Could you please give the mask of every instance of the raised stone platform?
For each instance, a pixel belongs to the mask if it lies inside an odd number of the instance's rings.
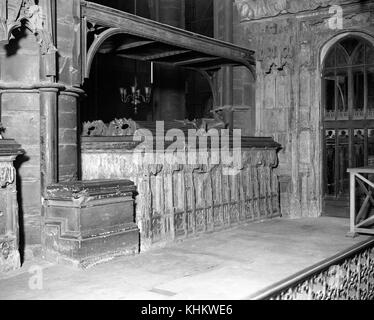
[[[43,235],[43,257],[56,262],[67,263],[84,268],[112,259],[117,256],[139,253],[139,231],[135,223],[134,202],[134,195],[136,188],[132,182],[127,180],[113,181],[86,181],[56,184],[47,187],[47,197],[44,202]]]

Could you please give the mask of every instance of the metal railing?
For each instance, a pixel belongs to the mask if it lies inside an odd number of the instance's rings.
[[[374,238],[363,242],[330,258],[325,260],[310,267],[252,295],[247,299],[254,300],[374,300]]]

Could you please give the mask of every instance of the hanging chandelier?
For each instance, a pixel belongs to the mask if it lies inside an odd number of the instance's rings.
[[[120,90],[121,101],[125,104],[130,103],[133,107],[135,115],[136,114],[138,113],[138,109],[140,104],[144,103],[149,104],[151,101],[152,91],[151,87],[145,86],[143,90],[142,90],[138,88],[137,78],[135,75],[134,84],[134,85],[130,87],[130,90],[129,90],[125,88],[121,87]]]

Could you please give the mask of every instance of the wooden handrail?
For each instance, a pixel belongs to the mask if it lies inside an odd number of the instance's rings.
[[[372,183],[372,182],[368,180],[364,177],[358,173],[355,174],[356,176],[357,177],[369,185],[373,188],[374,188],[374,183]],[[374,174],[374,169],[372,173]]]
[[[346,171],[350,174],[350,231],[347,235],[354,237],[359,233],[370,234],[374,235],[374,229],[367,227],[374,222],[374,216],[370,216],[369,209],[370,209],[369,205],[374,203],[373,193],[371,189],[374,189],[374,183],[361,174],[374,174],[374,167],[362,167],[360,168],[351,168]],[[357,214],[356,206],[357,204],[356,197],[356,182],[358,182],[359,186],[366,195],[366,197]]]

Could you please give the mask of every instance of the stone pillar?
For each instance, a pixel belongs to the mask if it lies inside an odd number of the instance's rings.
[[[185,93],[185,76],[183,70],[179,70],[172,66],[156,65],[155,68],[155,84],[154,101],[156,109],[156,119],[159,120],[163,119],[166,120],[183,120],[186,116]],[[165,24],[180,28],[185,28],[185,2],[180,0],[159,0],[152,3],[150,3],[151,15],[153,19]]]
[[[57,44],[59,55],[59,74],[58,78],[60,83],[65,86],[65,90],[61,91],[58,98],[59,152],[59,169],[58,178],[60,182],[75,181],[79,178],[79,139],[78,141],[79,110],[80,100],[84,95],[84,91],[80,89],[82,83],[81,62],[81,31],[80,8],[80,0],[74,0],[69,1],[61,0],[56,0],[57,19],[56,24],[56,30]]]
[[[81,81],[80,66],[80,28],[75,28],[80,22],[79,15],[80,1],[43,0],[30,2],[6,2],[8,15],[3,16],[3,11],[0,12],[1,18],[8,26],[19,26],[12,29],[13,40],[8,39],[8,35],[0,37],[0,67],[1,71],[0,80],[1,120],[6,130],[5,136],[15,138],[26,151],[24,156],[18,159],[16,166],[19,171],[19,199],[21,222],[20,230],[21,246],[36,248],[41,245],[41,230],[42,202],[44,191],[49,184],[58,182],[59,173],[64,180],[68,174],[66,167],[70,168],[70,178],[74,180],[78,177],[77,139],[69,139],[67,135],[74,136],[75,133],[59,130],[59,124],[76,132],[76,116],[77,102],[71,108],[73,116],[65,122],[62,115],[59,120],[59,114],[64,114],[64,108],[59,112],[60,97],[74,86],[79,86]],[[75,145],[74,150],[59,150],[59,131],[63,137],[63,146],[69,142]],[[56,45],[60,45],[58,57],[59,73],[57,73],[56,54]],[[68,154],[60,166],[58,156]]]
[[[57,132],[58,128],[57,117],[57,101],[58,89],[54,88],[40,88],[40,118],[41,124],[40,128],[41,146],[40,144],[41,162],[40,166],[41,172],[41,184],[42,194],[44,194],[44,190],[49,184],[56,183],[58,179],[58,137]]]
[[[0,140],[0,272],[5,272],[17,269],[20,267],[21,262],[19,250],[19,223],[17,199],[16,178],[16,172],[13,166],[13,162],[17,156],[23,153],[19,145],[14,142],[14,140]]]
[[[58,182],[76,181],[80,176],[79,171],[79,153],[78,126],[79,121],[78,117],[79,111],[79,102],[83,92],[76,89],[71,88],[61,92],[59,96],[58,120],[59,136],[59,165]]]
[[[40,82],[40,49],[35,37],[31,32],[24,28],[18,32],[14,32],[15,39],[4,45],[0,45],[0,63],[1,75],[0,83],[1,121],[6,129],[5,136],[14,138],[22,147],[25,151],[25,155],[18,158],[15,165],[18,170],[20,178],[18,182],[20,215],[22,224],[20,229],[21,247],[25,245],[35,245],[40,243],[41,186],[40,167],[40,100],[38,86]]]

